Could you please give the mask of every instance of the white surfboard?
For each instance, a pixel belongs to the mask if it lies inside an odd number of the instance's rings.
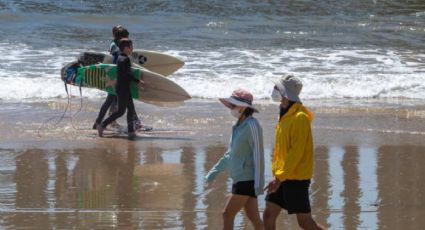
[[[181,106],[181,102],[191,99],[191,96],[180,86],[171,80],[151,71],[141,68],[132,68],[133,75],[136,79],[140,79],[144,81],[144,85],[141,86],[131,81],[130,89],[132,97],[143,102],[156,105],[156,104],[179,103]],[[100,64],[78,67],[74,62],[65,65],[61,71],[61,79],[67,84],[91,88],[94,88],[105,91],[112,94],[115,94],[115,85],[117,77],[117,66],[112,64]]]
[[[174,73],[184,65],[183,61],[173,56],[159,52],[142,50],[135,50],[130,58],[133,64],[133,67],[142,67],[147,69],[153,72],[158,73],[164,76],[168,76]],[[101,52],[92,51],[82,52],[79,59],[83,65],[100,64],[98,63],[111,64],[112,62],[112,56]]]

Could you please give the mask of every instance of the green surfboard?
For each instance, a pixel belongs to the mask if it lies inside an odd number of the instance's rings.
[[[181,102],[190,99],[191,97],[185,90],[173,81],[153,72],[140,68],[132,68],[132,72],[135,79],[143,80],[145,84],[141,87],[135,82],[131,83],[130,88],[131,94],[134,99],[140,100],[148,103],[151,102]],[[87,66],[79,67],[75,77],[71,81],[67,81],[68,84],[91,88],[94,88],[105,91],[116,96],[115,87],[117,76],[117,69],[116,65],[110,64],[97,64]]]

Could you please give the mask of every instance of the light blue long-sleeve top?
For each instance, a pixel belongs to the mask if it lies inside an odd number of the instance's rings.
[[[119,55],[119,50],[120,52],[118,45],[114,42],[116,41],[112,41],[112,43],[110,45],[110,53],[112,56],[112,64],[116,64],[117,63],[117,59]]]
[[[241,181],[254,181],[255,193],[257,196],[263,194],[264,180],[264,157],[263,136],[262,129],[258,121],[254,117],[250,116],[241,123],[239,125],[238,123],[233,126],[231,140],[228,149],[224,155],[213,167],[206,176],[207,183],[215,179],[218,173],[227,168],[234,184]]]

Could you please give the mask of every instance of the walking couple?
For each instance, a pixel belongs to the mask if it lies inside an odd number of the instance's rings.
[[[273,155],[272,166],[273,180],[264,188],[264,163],[263,132],[259,123],[252,115],[259,111],[252,105],[253,95],[244,89],[235,90],[230,98],[220,98],[221,102],[228,108],[237,121],[233,127],[229,147],[225,154],[214,166],[206,176],[207,182],[211,182],[219,172],[227,169],[233,181],[232,190],[223,211],[223,229],[233,229],[234,218],[243,207],[248,218],[256,229],[275,229],[277,218],[282,209],[287,210],[288,214],[295,214],[300,227],[304,229],[325,229],[312,219],[309,197],[309,187],[313,172],[313,141],[311,129],[311,124],[313,117],[312,113],[301,103],[299,96],[302,88],[302,84],[299,78],[289,75],[276,82],[271,95],[273,101],[281,103],[278,122],[276,126],[276,137]],[[257,196],[263,194],[263,190],[267,191],[265,208],[262,222],[258,209]]]

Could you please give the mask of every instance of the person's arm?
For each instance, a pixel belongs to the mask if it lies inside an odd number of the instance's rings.
[[[251,133],[251,137],[252,137],[249,141],[249,143],[253,151],[254,173],[254,183],[255,193],[257,196],[263,194],[264,180],[264,158],[263,137],[260,128],[255,122],[249,122],[249,125]]]
[[[225,169],[226,167],[230,156],[229,155],[229,151],[227,151],[221,159],[214,165],[205,177],[206,181],[209,182],[210,182],[215,179],[215,178],[218,174],[219,173]]]
[[[276,176],[281,182],[287,179],[287,176],[291,174],[300,161],[304,155],[306,144],[308,139],[311,132],[310,122],[305,114],[296,115],[295,121],[292,125],[290,133],[290,148],[287,154],[282,174]]]
[[[112,53],[112,64],[117,64],[117,61],[119,54],[117,51],[116,53]]]
[[[205,177],[205,178],[207,182],[212,182],[210,181],[214,180],[218,173],[219,173],[225,169],[226,169],[228,162],[230,158],[230,152],[232,144],[232,136],[231,134],[229,142],[229,146],[223,157],[218,161],[208,173]]]
[[[116,43],[112,43],[110,47],[110,53],[112,57],[112,64],[117,64],[117,60],[119,55],[119,49],[117,45],[114,44]]]
[[[135,78],[134,78],[131,67],[131,62],[129,57],[127,57],[121,62],[117,64],[121,64],[122,68],[124,71],[124,76],[126,77],[126,81],[130,83],[132,81],[138,83],[141,81]]]

